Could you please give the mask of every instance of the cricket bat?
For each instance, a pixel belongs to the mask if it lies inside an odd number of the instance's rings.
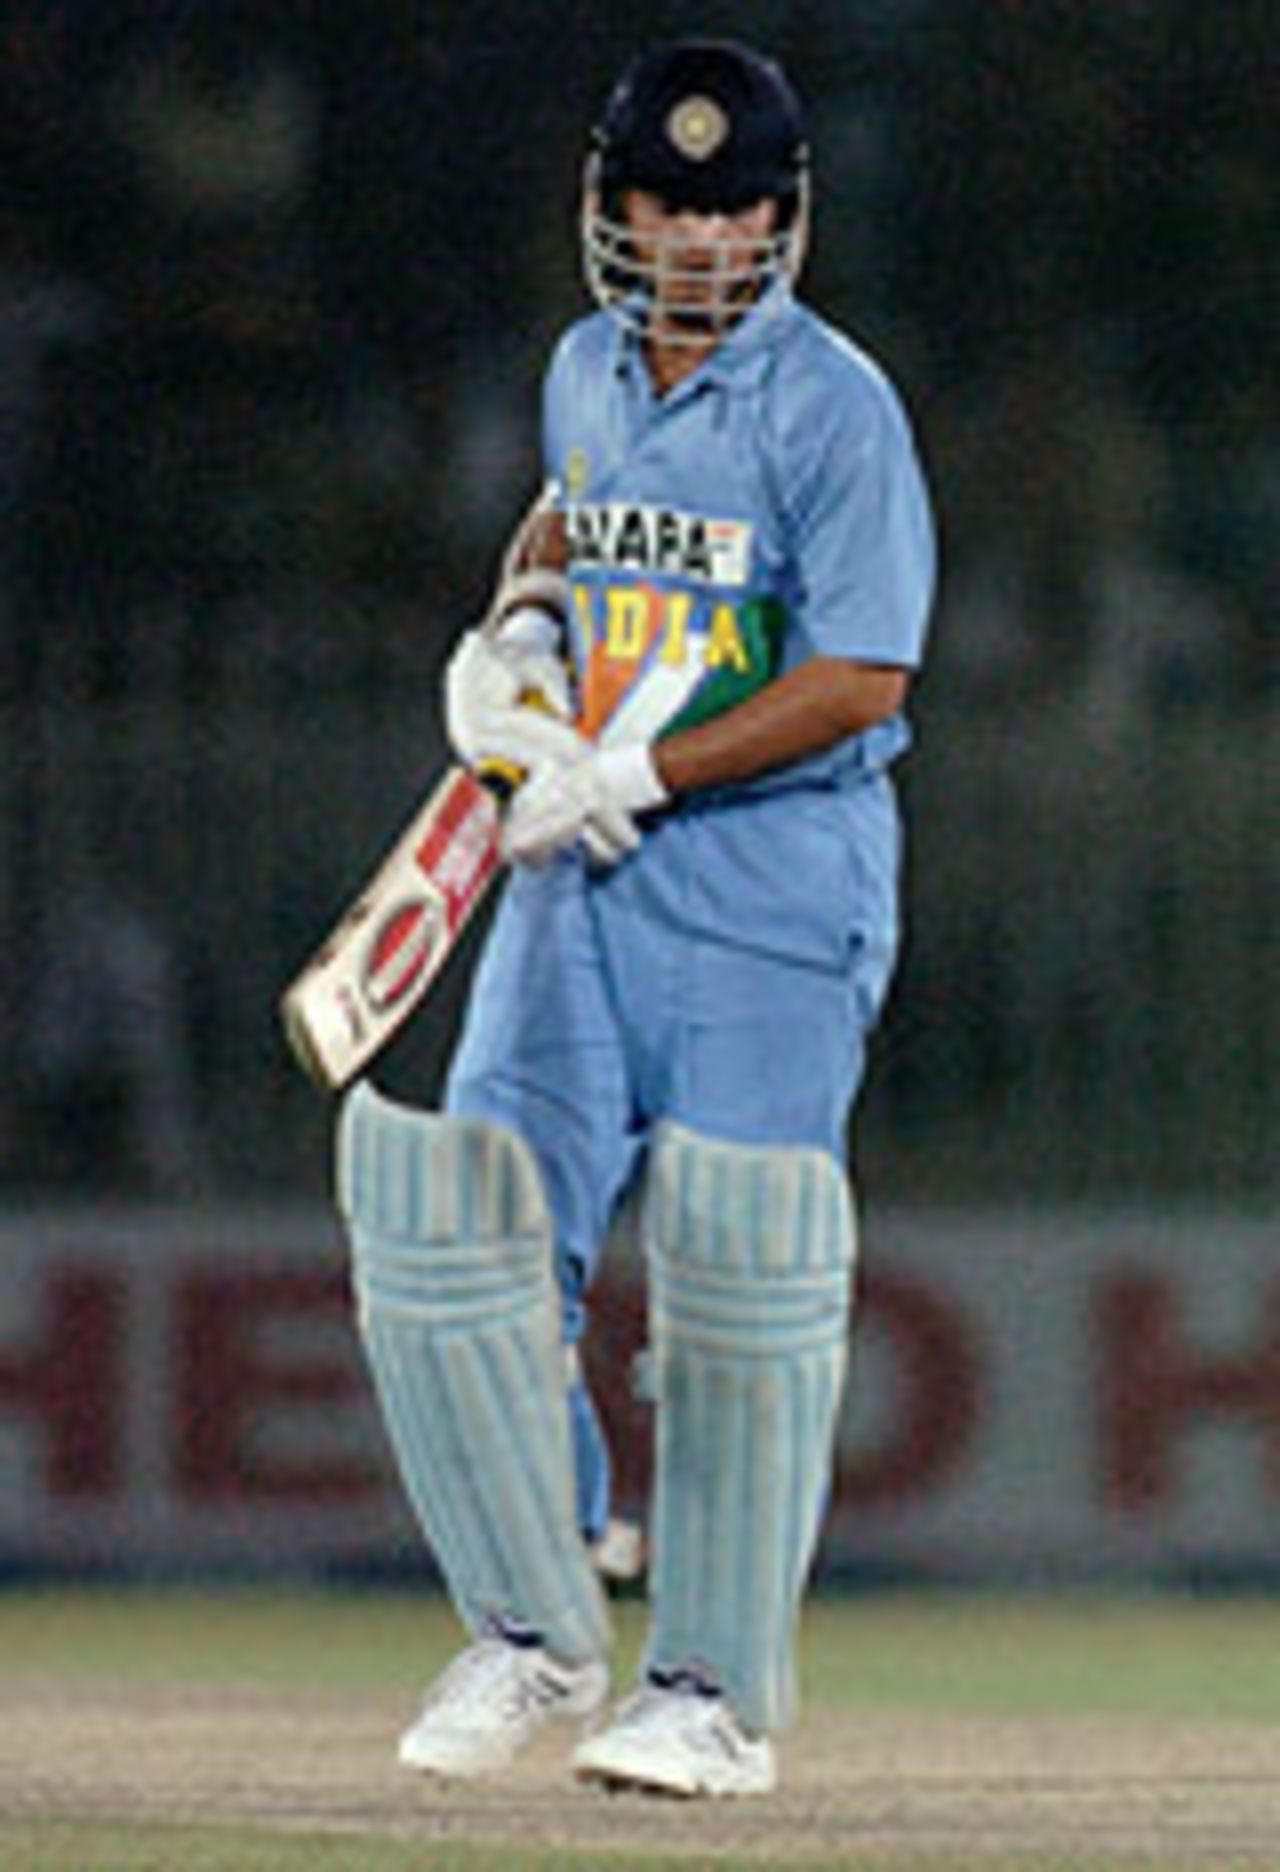
[[[466,767],[452,766],[413,816],[373,877],[281,997],[281,1016],[288,1042],[304,1070],[324,1089],[340,1090],[382,1049],[425,997],[499,868],[500,789],[482,783]]]

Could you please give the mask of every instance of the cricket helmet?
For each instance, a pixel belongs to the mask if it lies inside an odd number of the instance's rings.
[[[630,188],[654,194],[668,211],[734,214],[766,199],[776,204],[775,227],[765,238],[750,242],[717,314],[726,327],[779,276],[794,277],[802,261],[807,230],[808,155],[802,107],[779,65],[734,41],[685,39],[658,46],[636,59],[614,86],[592,136],[585,177],[582,232],[587,281],[598,300],[628,323],[647,332],[664,274],[663,258],[641,259],[626,224],[623,196]]]

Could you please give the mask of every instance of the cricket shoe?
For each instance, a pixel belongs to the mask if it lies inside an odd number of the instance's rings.
[[[774,1749],[767,1738],[752,1738],[743,1730],[722,1696],[681,1685],[669,1687],[647,1684],[620,1705],[608,1725],[579,1745],[572,1760],[578,1780],[612,1789],[628,1788],[681,1797],[737,1797],[769,1793],[778,1783]]]
[[[555,1660],[537,1643],[494,1635],[481,1638],[457,1657],[428,1691],[419,1716],[400,1738],[397,1757],[402,1766],[443,1777],[466,1778],[502,1770],[552,1721],[575,1718],[584,1722],[600,1709],[608,1692],[608,1671],[601,1661],[570,1667]]]

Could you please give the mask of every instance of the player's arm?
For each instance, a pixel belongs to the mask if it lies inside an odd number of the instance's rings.
[[[787,672],[746,701],[716,717],[661,740],[650,750],[656,774],[670,797],[706,788],[743,782],[823,752],[900,711],[905,701],[911,673],[903,667],[871,664],[834,656],[815,656]]]
[[[744,782],[816,755],[894,715],[903,707],[912,675],[907,666],[829,655],[816,655],[782,675],[746,701],[709,720],[649,744],[620,745],[594,751],[584,760],[541,772],[516,804],[504,838],[508,856],[527,862],[542,862],[590,828],[607,829],[607,837],[588,839],[597,856],[612,861],[639,843],[638,818],[692,792]]]
[[[609,859],[618,858],[639,843],[638,818],[684,794],[751,779],[823,751],[894,713],[902,705],[910,679],[906,668],[866,664],[843,658],[816,657],[782,676],[747,701],[717,717],[655,743],[622,744],[595,750],[578,764],[538,774],[516,800],[503,838],[507,855],[524,862],[542,862],[578,838],[588,824],[607,824],[611,832]]]
[[[506,552],[497,584],[483,621],[461,634],[445,671],[444,700],[447,735],[454,752],[470,768],[511,785],[546,760],[565,758],[577,750],[579,738],[569,725],[572,705],[565,651],[565,623],[569,601],[563,521],[543,494],[521,521]]]
[[[506,795],[553,784],[554,776],[585,764],[593,750],[572,724],[572,693],[566,653],[566,627],[570,593],[565,571],[568,555],[564,517],[554,504],[554,490],[549,487],[520,525],[505,557],[495,592],[483,623],[463,634],[445,671],[445,719],[450,744],[466,766]],[[653,781],[640,795],[608,786],[595,794],[576,817],[573,834],[598,863],[614,863],[639,841],[632,812],[665,796]],[[543,856],[540,833],[527,851],[512,849],[509,856]]]
[[[927,491],[903,408],[887,381],[842,357],[822,371],[802,373],[781,387],[786,412],[778,427],[774,481],[785,488],[805,597],[803,626],[814,654],[731,710],[659,740],[652,751],[658,776],[672,795],[740,782],[822,753],[902,711],[921,653],[933,589],[936,557]]]

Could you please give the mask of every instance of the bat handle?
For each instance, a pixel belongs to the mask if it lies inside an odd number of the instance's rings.
[[[502,804],[507,804],[527,778],[527,770],[517,762],[496,757],[489,757],[475,763],[472,771],[481,784]],[[517,706],[529,707],[556,719],[557,714],[541,690],[530,687],[521,690],[516,698]]]
[[[496,758],[487,758],[476,763],[472,770],[476,778],[501,805],[507,804],[526,778],[527,770],[517,763]]]

